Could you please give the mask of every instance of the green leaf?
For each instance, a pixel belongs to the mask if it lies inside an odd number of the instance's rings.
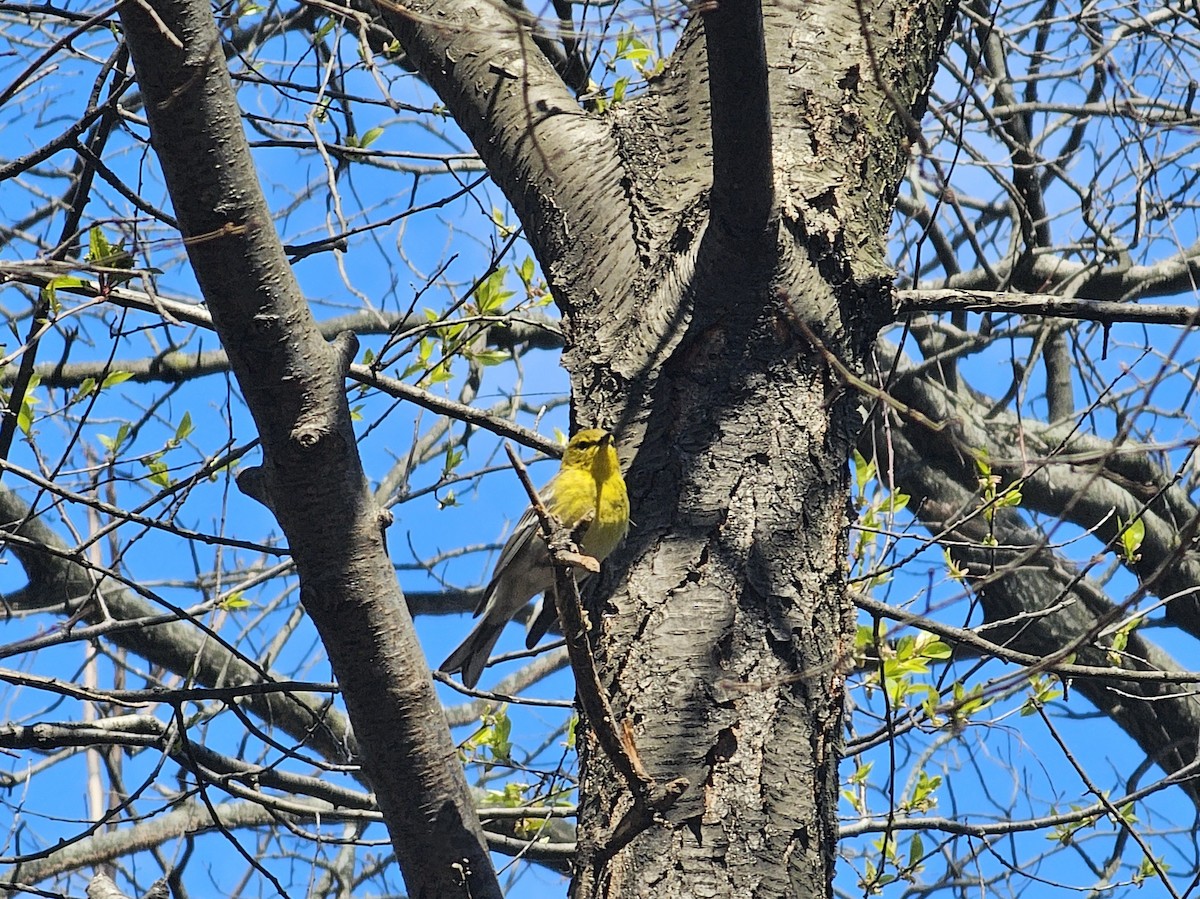
[[[511,758],[512,745],[510,740],[511,722],[507,714],[507,705],[502,704],[497,710],[490,709],[481,716],[481,727],[462,745],[465,750],[484,749],[489,753],[492,759],[506,761]]]
[[[873,461],[868,462],[862,454],[856,449],[853,453],[853,462],[855,473],[855,478],[859,495],[863,494],[868,484],[874,479],[876,471],[876,466]]]
[[[59,276],[48,282],[47,287],[52,289],[59,288],[76,288],[85,286],[85,281],[79,277],[73,276]]]
[[[109,438],[102,434],[98,435],[98,439],[110,453],[115,453],[127,439],[131,431],[131,426],[127,423],[122,423],[119,427],[115,438]]]
[[[171,487],[173,482],[168,472],[167,464],[157,457],[152,457],[142,463],[149,471],[148,479],[154,484],[165,489]]]
[[[511,357],[510,352],[503,350],[484,350],[476,352],[470,354],[470,358],[474,361],[485,366],[492,366],[502,364],[508,361]]]
[[[315,32],[312,39],[314,44],[322,40],[330,34],[335,26],[335,20],[331,17]],[[323,100],[323,103],[328,104],[328,100]]]
[[[968,567],[960,567],[951,555],[948,549],[943,548],[943,554],[946,562],[948,575],[951,579],[958,581],[965,580],[970,570]]]
[[[1116,667],[1121,667],[1123,662],[1123,654],[1127,647],[1130,635],[1142,624],[1142,616],[1135,616],[1125,622],[1121,626],[1112,636],[1107,656],[1111,664]]]
[[[924,646],[922,651],[926,658],[933,660],[944,660],[950,658],[952,651],[951,647],[947,644],[939,640],[936,640]]]
[[[1020,711],[1022,718],[1038,713],[1039,708],[1063,696],[1062,690],[1057,687],[1057,680],[1050,675],[1039,674],[1028,677],[1031,693],[1030,697],[1024,703]]]
[[[384,134],[385,130],[383,127],[375,127],[370,129],[361,137],[359,146],[363,148],[368,147]]]
[[[480,282],[475,292],[474,299],[474,305],[480,315],[497,315],[503,311],[504,302],[514,295],[514,291],[505,290],[504,282],[507,271],[507,266],[501,266]]]
[[[49,281],[42,289],[41,294],[56,316],[61,310],[61,303],[57,297],[57,290],[85,286],[85,282],[80,278],[72,276],[59,276]]]
[[[423,380],[430,385],[434,385],[452,380],[453,376],[449,364],[449,360],[443,360],[431,368]]]
[[[973,451],[975,464],[980,477],[985,478],[991,478],[992,472],[988,451],[984,448],[978,448]]]
[[[994,703],[994,698],[985,696],[982,684],[975,684],[968,693],[961,682],[955,682],[952,693],[955,707],[951,713],[955,720],[961,723],[966,721],[974,714],[985,709]]]
[[[446,452],[442,476],[446,477],[452,474],[465,458],[465,452],[461,447],[448,446]]]
[[[217,606],[222,609],[228,611],[236,611],[251,607],[252,605],[251,601],[245,599],[243,591],[235,590],[217,602]]]
[[[1132,876],[1132,882],[1140,888],[1144,881],[1158,877],[1158,871],[1166,872],[1170,871],[1170,866],[1165,860],[1165,856],[1161,856],[1152,860],[1150,857],[1143,855],[1138,871]]]
[[[525,805],[524,791],[527,789],[527,785],[511,782],[499,790],[488,790],[485,795],[483,805],[491,807],[516,808]]]
[[[569,720],[567,728],[566,744],[567,748],[572,749],[576,748],[577,727],[579,722],[578,714],[573,714]]]
[[[27,436],[31,434],[34,416],[33,405],[27,395],[23,400],[17,415],[17,424],[23,434]]]
[[[918,811],[927,812],[938,804],[935,793],[942,783],[941,775],[930,776],[921,771],[906,804],[908,809]]]
[[[996,507],[1019,507],[1023,498],[1021,492],[1015,488],[1010,488],[1002,494],[998,496],[995,503]]]
[[[495,226],[502,232],[507,229],[506,219],[504,211],[498,207],[494,206],[491,212],[491,217]]]
[[[95,225],[89,231],[89,251],[87,261],[95,265],[108,268],[131,269],[134,261],[132,255],[125,250],[122,243],[110,244],[99,225]]]
[[[194,426],[189,412],[185,411],[176,430],[174,439],[176,443],[180,443],[188,437],[194,430]]]
[[[101,390],[118,385],[128,380],[134,376],[132,372],[118,370],[110,372],[104,379],[101,385]]]
[[[915,868],[924,854],[923,841],[919,833],[914,833],[910,841],[908,867]]]
[[[89,244],[88,261],[95,263],[100,263],[100,261],[109,257],[112,253],[112,248],[99,225],[95,225],[89,231]]]
[[[31,433],[34,417],[34,408],[40,401],[34,392],[40,383],[41,379],[39,375],[34,372],[30,377],[21,402],[21,407],[17,415],[17,423],[22,433],[27,436]]]
[[[1120,535],[1122,549],[1125,561],[1131,564],[1139,560],[1138,551],[1145,540],[1146,526],[1143,518],[1139,517],[1125,525]]]
[[[875,646],[875,626],[863,624],[858,626],[856,630],[855,645],[855,650],[863,650]],[[886,626],[884,622],[880,622],[879,627],[879,637],[881,641],[886,634]]]

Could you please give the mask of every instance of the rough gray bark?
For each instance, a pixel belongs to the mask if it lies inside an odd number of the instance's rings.
[[[694,786],[667,815],[668,827],[652,824],[624,850],[605,843],[629,802],[601,776],[606,766],[589,742],[584,767],[600,791],[581,807],[581,830],[594,844],[584,854],[575,895],[635,895],[649,882],[669,895],[825,895],[832,877],[843,677],[853,619],[843,589],[846,439],[855,432],[845,404],[827,402],[835,382],[797,320],[852,366],[889,310],[881,279],[882,239],[902,155],[901,138],[935,58],[944,10],[927,7],[908,21],[912,34],[898,34],[888,12],[864,26],[844,4],[798,8],[779,3],[764,11],[779,231],[770,240],[710,219],[684,253],[666,254],[679,292],[657,291],[647,317],[658,324],[636,352],[627,336],[612,363],[617,382],[633,383],[625,415],[645,437],[630,472],[638,522],[628,555],[638,557],[604,621],[603,656],[626,715],[636,724],[640,756],[660,779],[685,775]],[[706,133],[703,72],[716,56],[690,31],[655,105],[679,114],[672,130]],[[721,131],[714,126],[712,143],[700,136],[679,168],[679,182],[695,181],[695,162],[720,155]],[[892,40],[927,51],[904,57],[911,69],[883,74],[873,70],[872,57],[894,59]],[[710,106],[755,110],[736,93],[723,93],[714,74]],[[671,192],[658,165],[635,170],[632,180]],[[681,217],[703,223],[702,196]],[[630,122],[631,145],[654,133]],[[732,14],[746,14],[751,5],[722,5]],[[592,359],[606,344],[585,348]]]
[[[500,896],[461,767],[383,543],[384,516],[374,502],[360,465],[343,382],[353,354],[353,339],[327,343],[320,334],[294,280],[258,184],[209,5],[195,0],[159,0],[120,7],[121,20],[142,92],[151,133],[195,273],[263,443],[264,465],[239,483],[271,507],[286,535],[300,576],[302,600],[320,634],[344,694],[368,776],[374,787],[411,895],[421,897]]]
[[[636,804],[591,735],[583,736],[579,856],[573,896],[734,894],[825,896],[832,877],[843,674],[854,617],[843,587],[847,442],[856,431],[845,402],[827,402],[834,383],[816,341],[854,366],[891,310],[881,244],[906,151],[903,140],[920,107],[944,35],[945,5],[891,4],[862,11],[847,3],[769,5],[739,0],[699,14],[646,96],[617,108],[606,121],[583,113],[498,7],[443,2],[407,4],[403,15],[380,5],[407,52],[443,97],[519,213],[565,316],[566,351],[580,421],[615,426],[627,458],[636,527],[606,577],[621,587],[598,617],[595,644],[602,677],[642,763],[659,783],[687,777],[691,788],[658,820]]]

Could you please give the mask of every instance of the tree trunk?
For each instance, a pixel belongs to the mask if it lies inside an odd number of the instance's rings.
[[[595,643],[603,683],[642,763],[659,784],[686,777],[690,788],[657,818],[638,806],[589,728],[581,744],[580,850],[573,897],[667,896],[829,896],[834,867],[844,674],[850,661],[855,617],[843,585],[849,451],[861,421],[840,373],[855,369],[890,308],[890,278],[880,263],[895,187],[907,156],[903,137],[920,110],[947,13],[938,4],[879,10],[864,24],[845,4],[777,5],[765,13],[756,56],[747,23],[759,21],[756,3],[726,3],[685,35],[657,91],[620,117],[620,143],[635,198],[636,233],[659,263],[639,287],[648,302],[633,321],[596,313],[596,304],[571,306],[567,364],[588,419],[611,416],[634,454],[628,473],[635,527],[605,579],[621,586],[596,617]],[[652,150],[664,134],[672,136],[672,154]],[[875,71],[879,60],[898,60],[895,69]],[[713,172],[711,188],[697,177],[696,170]],[[746,74],[762,62],[761,84]]]

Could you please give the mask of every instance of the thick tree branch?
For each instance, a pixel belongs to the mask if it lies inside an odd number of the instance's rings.
[[[1027,525],[1013,508],[994,508],[988,522],[978,486],[974,453],[986,449],[989,460],[1002,460],[1012,449],[999,441],[1016,423],[978,422],[968,399],[955,405],[944,387],[926,379],[902,375],[892,387],[897,398],[947,426],[936,435],[908,421],[876,429],[874,447],[889,449],[893,461],[879,460],[880,469],[893,471],[898,488],[911,495],[915,515],[935,536],[948,538],[947,546],[957,565],[968,570],[971,586],[982,602],[987,622],[994,624],[987,637],[1024,653],[1065,660],[1065,653],[1074,653],[1079,664],[1098,668],[1110,663],[1112,633],[1132,609],[1112,603],[1095,584],[1052,551],[1044,534]],[[1200,703],[1192,693],[1164,683],[1106,681],[1103,677],[1076,680],[1076,688],[1134,738],[1154,762],[1168,772],[1182,770],[1197,759],[1194,736],[1200,726]],[[1145,671],[1178,671],[1181,666],[1134,630],[1121,656],[1124,664]],[[1053,509],[1070,520],[1073,508],[1096,510],[1088,485],[1074,483],[1070,498],[1057,494]],[[1033,480],[1044,474],[1045,460],[1022,453],[1021,477],[1034,496]],[[1165,585],[1171,576],[1171,566],[1157,559],[1158,580]],[[1193,601],[1194,588],[1167,605]],[[1200,803],[1200,789],[1184,785],[1193,801]],[[1057,606],[1051,615],[1028,615]],[[1144,501],[1138,506],[1145,515],[1151,514]],[[1109,505],[1104,517],[1114,518]],[[1145,701],[1128,701],[1131,694]],[[1007,474],[1001,484],[1010,486]]]
[[[1059,659],[1072,652],[1077,663],[1096,668],[1109,664],[1111,634],[1126,612],[1109,601],[1099,588],[1049,549],[1042,535],[1022,523],[1014,509],[998,509],[990,526],[981,515],[963,517],[979,507],[976,494],[929,465],[927,441],[914,446],[903,433],[893,431],[890,445],[894,448],[897,485],[914,496],[918,517],[932,533],[949,537],[949,550],[959,566],[968,569],[974,591],[981,598],[987,622],[1020,621],[988,630],[989,638],[1026,653]],[[1195,734],[1200,731],[1200,702],[1193,690],[1159,682],[1108,680],[1099,677],[1075,680],[1073,686],[1134,739],[1153,762],[1169,773],[1186,769],[1197,760]],[[1145,671],[1178,671],[1182,666],[1135,631],[1120,655],[1124,664]],[[1052,614],[1029,617],[1027,613],[1050,607],[1065,599],[1071,600]],[[1200,804],[1200,790],[1192,780],[1182,784],[1192,801]],[[1002,546],[987,546],[989,537]]]
[[[1200,683],[1200,673],[1183,669],[1133,669],[1110,665],[1096,667],[1064,661],[1059,655],[1037,655],[1020,651],[1010,646],[987,639],[975,630],[948,625],[928,616],[912,613],[862,594],[855,594],[854,601],[859,608],[873,616],[892,620],[905,627],[914,627],[934,634],[953,645],[967,648],[978,654],[1021,665],[1034,671],[1049,671],[1063,678],[1101,678],[1111,681],[1151,682],[1178,685]]]
[[[988,411],[964,390],[954,393],[933,378],[906,376],[907,363],[901,362],[891,392],[904,403],[936,422],[947,422],[943,440],[929,441],[925,461],[964,484],[973,480],[975,452],[985,450],[994,471],[1007,484],[1021,487],[1023,507],[1074,523],[1116,549],[1123,529],[1137,519],[1146,527],[1142,542],[1132,557],[1116,553],[1123,564],[1138,576],[1141,591],[1164,599],[1166,618],[1193,636],[1200,636],[1200,558],[1190,542],[1200,524],[1200,511],[1170,475],[1152,461],[1150,450],[1124,438],[1119,445],[1078,432],[1073,422],[1052,426],[1005,412]]]
[[[608,306],[625,297],[630,279],[638,269],[623,165],[608,124],[583,110],[512,11],[501,4],[478,0],[419,0],[401,5],[390,0],[377,0],[381,14],[413,62],[450,109],[516,211],[561,305],[567,310],[584,297]]]
[[[1200,279],[1200,245],[1192,245],[1171,256],[1150,264],[1134,265],[1123,259],[1104,257],[1094,261],[1081,262],[1048,253],[1036,255],[1025,267],[1015,272],[1012,258],[985,268],[978,268],[948,277],[944,283],[945,287],[958,290],[991,290],[1014,289],[1036,294],[1068,288],[1072,295],[1116,302],[1125,302],[1146,298],[1193,294]]]
[[[413,895],[499,897],[500,893],[450,736],[384,546],[380,514],[371,497],[357,452],[343,382],[348,364],[348,341],[324,342],[297,287],[259,187],[211,10],[200,0],[161,0],[121,7],[121,19],[140,84],[154,144],[195,273],[265,448],[259,481],[285,533],[300,575],[302,601],[321,635],[339,682],[406,881]]]
[[[23,863],[11,871],[6,879],[34,884],[49,878],[113,861],[129,854],[150,849],[189,834],[201,834],[219,829],[228,832],[245,828],[264,827],[278,820],[278,814],[268,809],[246,802],[226,802],[215,806],[216,814],[200,803],[187,803],[136,827],[100,832],[66,846],[43,858]]]
[[[80,554],[72,549],[9,488],[0,488],[0,528],[19,540],[9,540],[8,547],[27,573],[29,584],[20,591],[23,606],[81,614],[95,630],[72,635],[102,637],[168,671],[192,677],[197,683],[214,688],[290,681],[285,677],[262,669],[234,654],[193,624],[163,610],[89,568]],[[344,762],[355,747],[345,717],[323,697],[302,692],[251,694],[240,703],[256,716],[292,737],[299,744],[332,761]]]

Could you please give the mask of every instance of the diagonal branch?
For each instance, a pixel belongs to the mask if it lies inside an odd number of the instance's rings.
[[[899,316],[913,316],[928,312],[967,311],[1028,314],[1100,322],[1107,324],[1122,322],[1192,326],[1200,320],[1200,308],[1185,305],[1151,304],[1069,298],[1051,294],[959,289],[900,290],[897,294]]]
[[[388,0],[376,0],[381,14],[413,63],[440,96],[515,209],[560,302],[571,303],[573,293],[583,290],[609,303],[625,295],[631,275],[638,270],[623,166],[609,124],[582,109],[514,12],[502,4],[479,0],[419,0],[403,4]],[[567,257],[578,267],[566,280],[560,275],[558,262]]]
[[[383,542],[383,516],[373,499],[359,459],[343,383],[356,345],[352,336],[326,343],[295,281],[257,179],[211,10],[203,0],[153,0],[121,7],[121,20],[142,92],[151,135],[196,277],[262,440],[264,462],[253,482],[284,530],[300,576],[302,601],[318,630],[339,683],[409,891],[415,895],[499,897],[500,892],[462,770]]]
[[[908,363],[901,363],[891,393],[909,406],[944,424],[945,440],[923,441],[926,461],[962,484],[973,479],[974,450],[986,449],[993,471],[1008,484],[1020,484],[1023,507],[1074,523],[1110,546],[1118,546],[1124,527],[1136,520],[1145,526],[1140,548],[1130,557],[1119,555],[1121,562],[1139,577],[1139,592],[1158,596],[1165,602],[1165,615],[1170,621],[1192,635],[1200,635],[1200,557],[1191,548],[1191,537],[1200,525],[1200,510],[1167,472],[1152,461],[1150,449],[1126,438],[1120,445],[1078,432],[1073,424],[1054,426],[998,411],[988,413],[978,401],[962,391],[952,391],[932,378],[911,376]]]
[[[1006,447],[995,445],[1004,428],[994,420],[984,430],[966,410],[969,400],[954,406],[945,390],[923,378],[901,376],[893,390],[901,400],[947,426],[936,434],[906,420],[876,432],[876,447],[888,447],[890,461],[879,460],[880,468],[892,471],[898,488],[911,495],[916,516],[931,533],[943,539],[957,566],[968,571],[973,593],[979,597],[989,629],[988,638],[1025,654],[1062,660],[1072,653],[1077,664],[1098,667],[1112,665],[1113,633],[1129,610],[1108,598],[1097,584],[1078,571],[1051,548],[1045,534],[1026,523],[1014,508],[992,508],[990,522],[982,512],[973,465],[973,450],[986,449],[992,461],[1003,457]],[[1191,690],[1157,680],[1127,681],[1097,677],[1077,679],[1074,687],[1129,734],[1155,763],[1168,772],[1182,771],[1198,759],[1194,736],[1200,726],[1200,703]],[[1167,653],[1134,630],[1119,655],[1123,664],[1140,671],[1174,672],[1182,668]],[[1200,790],[1192,781],[1182,784],[1192,801],[1200,804]],[[1038,491],[1022,489],[1023,500]],[[874,450],[863,441],[864,454]],[[1056,508],[1062,514],[1061,496]]]

